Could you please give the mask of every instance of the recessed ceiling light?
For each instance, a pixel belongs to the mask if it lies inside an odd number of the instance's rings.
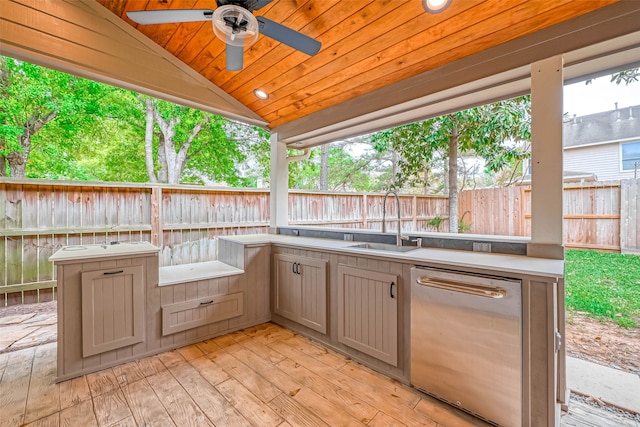
[[[259,89],[255,89],[254,91],[254,95],[258,98],[264,100],[268,99],[269,97],[269,95],[264,91]]]
[[[439,13],[445,10],[451,4],[452,0],[423,0],[423,6],[426,11],[433,14]]]

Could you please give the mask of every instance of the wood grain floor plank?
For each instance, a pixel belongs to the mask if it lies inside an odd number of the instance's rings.
[[[175,379],[168,370],[152,376],[147,378],[147,380],[172,419],[179,427],[188,426],[198,427],[203,426],[213,426],[202,411]],[[180,366],[180,362],[172,367]]]
[[[364,383],[369,384],[377,388],[382,388],[393,394],[405,405],[413,409],[420,399],[420,395],[414,390],[398,382],[368,368],[354,361],[348,361],[348,363],[339,370],[352,378]]]
[[[371,427],[407,427],[407,425],[382,412],[378,412],[374,418],[367,424]]]
[[[35,355],[35,348],[29,348],[12,353],[12,357],[8,361],[0,385],[0,412],[4,420],[16,420],[17,424],[22,424],[26,407],[27,400],[32,369],[33,359]]]
[[[389,391],[385,388],[378,388],[370,384],[361,382],[347,375],[339,370],[335,370],[323,364],[319,364],[316,359],[301,352],[281,341],[276,341],[269,344],[273,349],[285,355],[293,361],[298,363],[317,375],[325,378],[353,395],[358,396],[368,404],[408,425],[427,425],[435,427],[437,423],[427,417],[412,410],[412,407],[407,406],[399,396]]]
[[[196,345],[204,354],[208,354],[219,350],[222,348],[217,344],[216,344],[214,340],[207,340],[196,344]]]
[[[190,364],[181,364],[171,369],[171,373],[180,383],[209,419],[217,426],[252,426],[218,391],[214,386],[210,383]]]
[[[115,423],[110,425],[109,427],[137,427],[137,425],[133,417],[134,416],[129,416]]]
[[[142,374],[146,377],[151,376],[166,370],[166,368],[160,359],[156,356],[152,356],[141,359],[136,362],[137,363]]]
[[[337,404],[330,401],[324,396],[322,396],[307,388],[303,388],[297,393],[291,397],[302,406],[314,414],[320,419],[331,426],[363,426],[370,421],[369,417],[359,420],[352,416],[347,410],[347,404]]]
[[[189,362],[208,382],[214,386],[230,378],[229,374],[222,369],[210,359],[207,356],[192,360]]]
[[[130,362],[125,364],[121,365],[114,366],[112,369],[118,383],[121,387],[128,384],[138,381],[145,378],[145,376],[141,369],[139,364],[135,362]]]
[[[475,427],[480,426],[487,427],[491,426],[487,423],[485,423],[470,415],[449,405],[445,405],[433,398],[425,395],[416,406],[415,411],[429,417],[441,425],[449,427]]]
[[[262,402],[245,388],[235,378],[231,378],[217,385],[216,389],[253,425],[266,427],[271,426],[276,426],[284,420],[271,408]]]
[[[248,340],[241,343],[241,346],[251,351],[256,354],[258,354],[264,359],[268,361],[273,364],[275,364],[283,360],[285,356],[277,352],[263,343],[259,342],[256,340]]]
[[[57,373],[56,356],[56,344],[52,343],[36,347],[33,363],[26,406],[26,410],[23,422],[28,423],[42,418],[60,411],[60,390],[59,386],[55,381]]]
[[[322,363],[335,369],[339,369],[346,365],[348,361],[346,357],[332,351],[318,344],[307,338],[298,335],[282,341],[293,346],[299,350],[313,357]]]
[[[342,406],[347,413],[364,423],[366,423],[373,418],[378,411],[378,409],[358,398],[354,395],[324,378],[312,372],[303,366],[289,359],[285,359],[277,365],[285,374],[296,380],[304,386],[337,405]]]
[[[165,427],[175,426],[175,424],[158,398],[146,379],[122,386],[123,394],[138,425],[143,426],[152,426]]]
[[[268,402],[282,392],[267,380],[247,365],[237,359],[232,355],[224,351],[220,351],[209,355],[211,360],[239,382],[247,389],[264,403]]]
[[[185,347],[179,348],[177,350],[183,357],[186,361],[187,361],[200,357],[204,356],[206,354],[196,345],[190,345]]]
[[[63,409],[76,405],[86,400],[92,399],[86,376],[82,376],[77,378],[76,378],[59,383],[60,391],[60,407]]]
[[[323,421],[310,411],[294,400],[289,396],[285,394],[280,394],[269,403],[269,406],[291,424],[295,426],[321,427],[330,425]]]
[[[80,426],[85,427],[97,427],[98,425],[94,412],[91,400],[89,400],[65,409],[60,412],[60,427],[76,427]]]
[[[96,397],[102,394],[110,392],[115,390],[119,388],[118,382],[111,368],[104,370],[89,374],[88,373],[86,377],[92,397]]]
[[[213,339],[214,343],[218,345],[221,349],[225,348],[229,346],[237,344],[236,342],[231,336],[227,335],[222,335],[224,336],[220,336]]]
[[[99,426],[104,427],[114,424],[124,419],[132,416],[130,409],[121,389],[117,389],[110,392],[107,392],[93,398],[95,416]]]
[[[187,362],[183,356],[177,350],[173,350],[168,352],[162,353],[157,356],[162,362],[167,369],[178,365]]]
[[[299,382],[266,359],[266,358],[261,357],[265,355],[259,355],[243,347],[240,348],[232,354],[239,360],[250,366],[257,371],[266,379],[283,392],[290,395],[296,393],[304,385]]]
[[[25,425],[24,427],[59,427],[60,423],[60,416],[59,412],[54,413],[48,416],[37,420]]]

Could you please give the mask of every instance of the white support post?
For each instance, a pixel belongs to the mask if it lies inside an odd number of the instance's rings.
[[[563,236],[563,162],[562,139],[563,89],[563,57],[560,55],[531,64],[531,113],[532,117],[531,134],[531,179],[532,183],[531,202],[531,240],[527,252],[528,256],[558,259],[564,259]]]
[[[272,134],[270,142],[271,146],[271,161],[270,184],[270,233],[276,233],[278,228],[288,225],[288,173],[287,150],[285,143],[279,143],[277,133]]]

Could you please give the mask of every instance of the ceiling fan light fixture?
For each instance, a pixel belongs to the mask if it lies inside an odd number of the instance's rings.
[[[269,97],[268,93],[260,89],[255,89],[253,92],[256,97],[262,100],[267,100]]]
[[[229,4],[218,7],[213,13],[212,20],[213,31],[218,38],[228,44],[238,47],[248,47],[252,45],[257,41],[259,33],[259,23],[253,14],[248,10],[239,6]]]
[[[423,6],[426,12],[433,14],[441,13],[448,8],[452,1],[453,0],[422,0]]]

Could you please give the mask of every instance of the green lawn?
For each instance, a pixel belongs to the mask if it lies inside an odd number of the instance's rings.
[[[601,252],[582,250],[566,250],[565,278],[566,284],[566,304],[567,308],[587,313],[599,319],[611,319],[621,326],[626,327],[640,327],[640,255],[633,255]]]

